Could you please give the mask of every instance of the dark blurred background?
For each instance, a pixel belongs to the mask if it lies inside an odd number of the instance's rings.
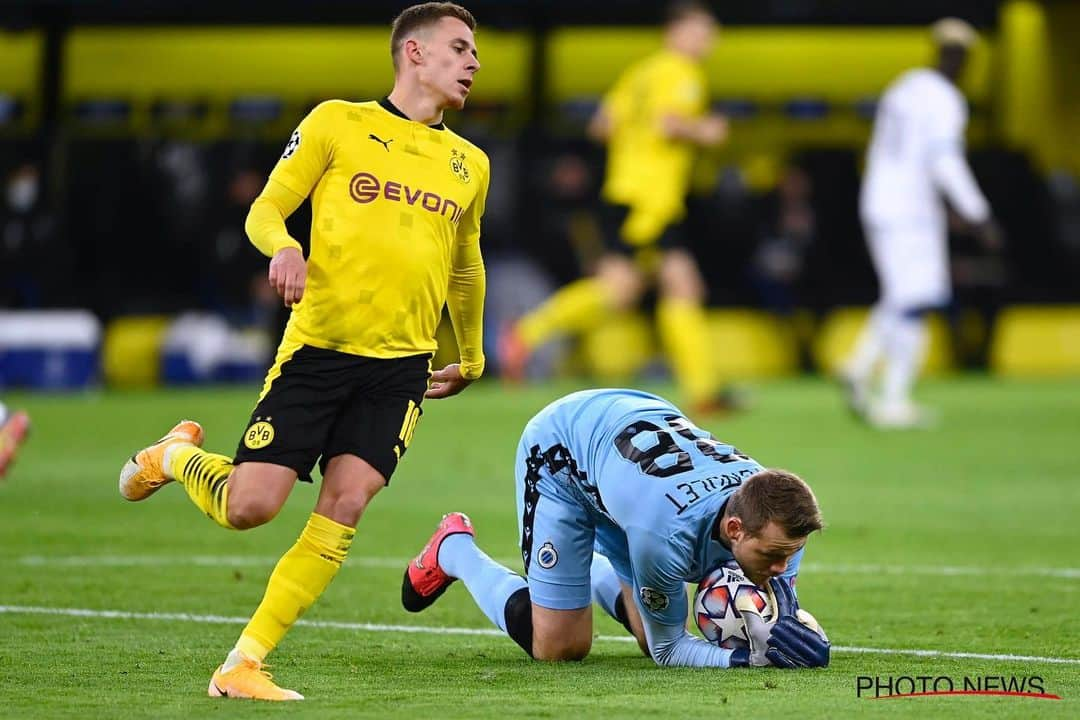
[[[205,310],[236,326],[280,327],[281,315],[264,281],[266,262],[243,236],[243,219],[294,126],[313,105],[329,96],[360,100],[382,97],[392,85],[388,46],[389,20],[408,3],[319,0],[306,2],[2,1],[0,11],[0,309],[87,308],[105,325],[118,318]],[[742,0],[712,4],[724,28],[707,66],[713,103],[732,120],[731,139],[722,149],[700,156],[689,220],[714,307],[752,307],[786,317],[802,312],[812,327],[832,308],[873,303],[877,293],[857,217],[857,189],[877,96],[900,71],[932,61],[926,25],[946,14],[973,22],[981,35],[962,85],[971,107],[969,155],[975,174],[1003,225],[1008,243],[1003,256],[984,256],[962,232],[952,238],[958,314],[975,318],[957,330],[960,364],[985,366],[994,315],[1007,304],[1080,302],[1080,149],[1080,55],[1072,38],[1080,36],[1080,5],[1072,2],[980,1]],[[659,45],[662,2],[466,2],[480,23],[477,39],[483,66],[467,109],[447,122],[490,154],[494,176],[482,240],[491,278],[490,325],[587,269],[601,247],[594,215],[604,151],[584,139],[584,123],[623,66]],[[305,240],[310,216],[305,206],[289,222],[294,236]]]

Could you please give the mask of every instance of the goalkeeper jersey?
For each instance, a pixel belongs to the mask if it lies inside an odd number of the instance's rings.
[[[671,664],[726,666],[729,651],[693,637],[686,632],[687,598],[685,583],[697,583],[716,567],[734,558],[730,550],[712,537],[715,520],[729,497],[746,479],[765,468],[758,462],[692,424],[674,405],[655,395],[628,389],[601,389],[573,393],[549,405],[531,421],[524,434],[544,447],[565,448],[564,467],[571,469],[558,477],[575,486],[598,520],[595,530],[596,549],[609,558],[623,581],[632,586],[653,652],[672,652]],[[795,578],[804,550],[798,550],[782,577]],[[664,665],[669,658],[657,658]]]
[[[333,100],[318,105],[299,125],[270,176],[268,187],[276,183],[302,198],[310,195],[312,206],[311,245],[303,300],[294,306],[285,335],[286,340],[368,357],[394,358],[436,351],[435,331],[448,300],[460,347],[463,375],[477,377],[483,367],[481,317],[484,286],[483,267],[479,244],[480,227],[489,181],[489,161],[484,152],[443,125],[429,126],[410,120],[388,101],[357,103]],[[267,255],[295,242],[283,233],[275,238],[251,239]]]

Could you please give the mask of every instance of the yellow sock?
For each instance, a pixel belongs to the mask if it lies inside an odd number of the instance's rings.
[[[220,455],[207,452],[195,446],[182,446],[169,450],[166,471],[184,487],[194,504],[208,516],[224,528],[234,529],[228,520],[227,512],[228,486],[227,480],[234,467],[230,458]]]
[[[277,645],[289,629],[324,591],[339,570],[353,540],[355,530],[313,512],[296,544],[280,559],[271,575],[262,601],[244,630],[236,646],[241,653],[261,662]]]
[[[520,337],[531,350],[557,334],[581,332],[597,325],[603,320],[611,304],[602,282],[594,278],[586,278],[572,283],[562,288],[535,310],[522,318],[517,327]]]
[[[708,402],[718,391],[720,384],[711,361],[713,349],[709,340],[709,332],[705,310],[699,303],[682,299],[665,298],[658,301],[657,312],[658,331],[676,379],[687,403]]]

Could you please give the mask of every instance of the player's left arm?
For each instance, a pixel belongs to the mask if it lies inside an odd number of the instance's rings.
[[[686,575],[677,558],[687,556],[686,552],[672,552],[673,539],[646,532],[627,532],[633,568],[635,601],[645,633],[651,657],[660,666],[707,667],[742,667],[770,665],[783,668],[825,667],[829,662],[830,646],[827,636],[810,614],[800,609],[789,576],[770,580],[770,591],[774,597],[779,618],[775,624],[766,624],[753,605],[740,608],[746,620],[750,644],[749,649],[733,650],[722,648],[693,636],[686,630],[687,596],[684,585]]]
[[[931,172],[936,185],[944,193],[955,210],[969,223],[977,228],[992,222],[990,206],[977,184],[965,157],[964,133],[966,125],[966,110],[959,101],[952,97],[944,97],[927,120],[931,125],[928,129]]]
[[[672,539],[649,532],[632,530],[627,534],[632,566],[634,601],[641,619],[650,655],[658,665],[669,667],[730,667],[732,652],[690,634],[685,627],[688,608],[684,577],[685,573],[678,565],[676,558],[679,553],[672,552]]]
[[[661,118],[662,126],[665,135],[668,139],[688,142],[705,147],[718,146],[727,140],[729,132],[727,120],[722,114],[707,112],[707,89],[703,74],[694,73],[666,84],[662,92],[662,104],[666,108]]]
[[[458,393],[483,373],[485,362],[483,350],[483,310],[486,287],[486,274],[479,242],[481,220],[485,207],[490,171],[485,158],[483,172],[477,174],[478,188],[473,201],[460,220],[456,235],[448,282],[447,305],[459,350],[460,362],[433,373],[431,387],[425,397],[434,398],[447,397]]]
[[[711,113],[701,117],[694,118],[671,114],[665,116],[663,121],[665,134],[669,139],[685,141],[705,147],[712,147],[720,145],[727,140],[729,132],[727,120],[723,115],[716,113]]]

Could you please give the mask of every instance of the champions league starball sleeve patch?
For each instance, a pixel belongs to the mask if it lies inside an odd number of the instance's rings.
[[[291,136],[286,146],[282,155],[282,159],[288,159],[294,154],[299,147],[301,142],[301,134],[299,130],[296,130]]]
[[[643,605],[651,611],[656,612],[661,612],[669,607],[669,599],[666,594],[652,588],[646,587],[640,588],[640,597]]]

